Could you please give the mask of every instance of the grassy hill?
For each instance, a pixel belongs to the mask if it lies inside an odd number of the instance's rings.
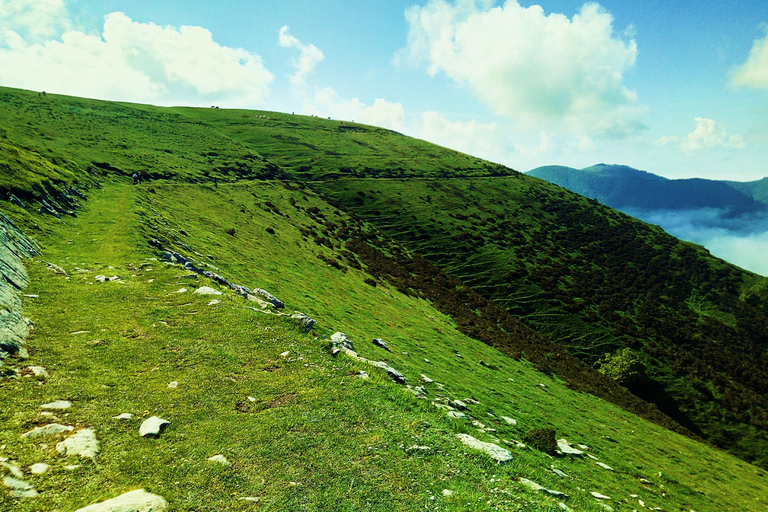
[[[3,158],[1,168],[25,170],[1,186],[26,204],[1,203],[3,211],[40,244],[42,255],[27,262],[30,278],[23,309],[35,325],[27,347],[30,359],[6,359],[23,376],[0,381],[0,456],[39,492],[37,499],[19,499],[0,492],[0,510],[72,510],[141,487],[165,497],[174,510],[531,510],[588,510],[658,508],[665,510],[763,510],[767,503],[766,472],[695,439],[701,435],[759,463],[765,439],[759,373],[747,379],[742,351],[759,350],[764,303],[759,280],[657,230],[566,191],[502,167],[373,127],[276,113],[152,107],[101,102],[3,89]],[[629,346],[642,356],[659,410],[593,368],[604,354]],[[95,460],[58,456],[55,445],[70,433],[32,439],[19,436],[51,421],[96,432],[101,448]],[[336,330],[347,333],[360,357],[389,364],[405,376],[405,385],[391,381],[384,370],[343,354],[331,356],[329,339]],[[462,444],[456,434],[467,434],[510,450],[515,459],[505,466]],[[582,456],[550,455],[536,448],[536,437],[548,439],[554,436],[588,447]],[[280,311],[244,297],[229,283],[268,290],[287,304]],[[171,421],[158,439],[141,438],[137,426],[152,415]],[[71,408],[42,416],[40,405],[60,399],[71,401]],[[160,258],[168,250],[192,259],[186,268]],[[532,491],[522,479],[531,480],[571,498]],[[292,312],[301,311],[319,322],[308,332]],[[205,284],[223,295],[203,296],[191,292]],[[129,176],[139,170],[151,179],[134,187]],[[44,461],[51,468],[41,475],[30,474],[29,467]],[[47,201],[56,216],[38,212],[38,201]],[[36,366],[46,368],[49,377],[32,377]],[[371,343],[373,338],[385,339],[391,352]],[[702,407],[720,422],[702,420]],[[206,460],[224,454],[229,465]],[[755,368],[763,356],[751,352]]]

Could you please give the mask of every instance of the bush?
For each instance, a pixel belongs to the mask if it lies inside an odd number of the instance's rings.
[[[612,354],[605,354],[605,357],[599,361],[600,366],[597,370],[615,381],[619,384],[626,387],[634,385],[646,380],[646,366],[640,359],[637,353],[629,348],[624,348],[618,350]]]
[[[557,446],[555,429],[547,428],[542,429],[531,429],[523,436],[523,442],[527,445],[535,449],[551,455],[556,453]]]

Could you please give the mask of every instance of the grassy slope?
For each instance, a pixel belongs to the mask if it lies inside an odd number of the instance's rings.
[[[636,510],[639,501],[668,510],[762,510],[766,505],[766,473],[728,455],[653,425],[589,395],[575,393],[562,384],[457,332],[449,319],[422,300],[403,295],[381,282],[375,289],[364,282],[368,274],[349,266],[345,272],[316,258],[318,253],[349,263],[338,247],[318,246],[307,233],[328,222],[354,224],[354,220],[324,203],[312,191],[265,182],[235,185],[156,185],[139,187],[111,184],[92,196],[76,220],[19,219],[21,224],[39,221],[44,256],[29,265],[32,278],[26,310],[36,323],[28,363],[46,366],[52,376],[40,386],[30,378],[0,382],[1,410],[0,454],[23,468],[43,460],[53,466],[46,475],[25,477],[42,493],[37,500],[16,501],[0,493],[0,510],[70,510],[141,486],[167,498],[174,510],[432,510],[560,510],[555,500],[527,491],[516,480],[522,476],[573,496],[568,505],[577,510],[603,510],[589,494],[592,490],[610,496],[614,510]],[[207,306],[211,298],[170,292],[211,282],[182,278],[183,270],[152,260],[155,251],[146,242],[151,237],[217,266],[231,281],[270,289],[292,309],[304,311],[321,321],[316,333],[305,335],[283,319],[246,309],[247,302],[225,290],[220,304]],[[465,421],[450,420],[426,401],[416,399],[375,370],[343,357],[332,359],[323,336],[338,329],[349,333],[363,356],[386,360],[415,385],[423,372],[437,382],[427,385],[429,397],[475,398],[470,414],[497,431],[482,433]],[[591,453],[616,471],[601,469],[590,459],[552,458],[534,450],[507,446],[516,454],[514,463],[500,468],[484,456],[463,448],[453,435],[463,431],[485,440],[518,440],[531,427],[554,427],[560,437],[591,446]],[[74,405],[59,421],[96,430],[101,443],[101,456],[71,472],[63,467],[76,461],[53,454],[54,440],[24,441],[18,435],[51,419],[39,416],[38,405],[56,399],[69,399]],[[140,439],[137,430],[140,420],[156,414],[172,422],[158,440]],[[385,337],[394,351],[390,354],[368,343],[373,336]],[[54,275],[44,267],[47,260],[67,269],[69,276]],[[122,282],[94,283],[97,273],[122,276]],[[223,453],[233,465],[223,468],[205,459]],[[111,417],[132,411],[138,418],[121,422]],[[363,367],[372,375],[367,382],[353,376]],[[510,426],[497,416],[516,417],[518,426]],[[563,479],[548,471],[553,466],[570,475]],[[240,501],[242,497],[259,497],[259,503]],[[176,391],[165,387],[173,380],[180,382]]]

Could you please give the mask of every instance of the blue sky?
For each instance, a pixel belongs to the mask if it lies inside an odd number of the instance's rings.
[[[257,108],[320,115],[384,126],[523,170],[550,164],[584,167],[600,162],[624,164],[672,178],[699,177],[745,181],[768,177],[768,1],[605,1],[598,3],[567,1],[526,2],[482,0],[336,1],[247,1],[233,0],[172,2],[163,0],[0,0],[0,81],[2,85],[99,98],[160,104]]]

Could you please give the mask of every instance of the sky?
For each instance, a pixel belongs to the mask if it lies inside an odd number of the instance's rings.
[[[479,0],[249,0],[145,0],[0,0],[0,85],[94,98],[166,105],[238,107],[302,113],[379,125],[525,171],[539,166],[555,164],[581,168],[598,163],[624,164],[670,178],[695,177],[747,181],[768,177],[768,3],[764,0],[703,1],[607,0],[595,4],[564,0],[539,2]]]

